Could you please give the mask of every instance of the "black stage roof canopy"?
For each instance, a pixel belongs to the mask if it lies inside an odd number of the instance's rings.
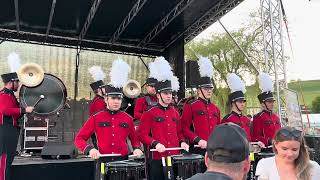
[[[0,33],[1,41],[14,41],[75,48],[80,47],[84,49],[112,52],[123,52],[131,54],[160,55],[172,44],[179,39],[183,38],[185,43],[189,41],[240,3],[243,0],[1,0],[0,4]]]

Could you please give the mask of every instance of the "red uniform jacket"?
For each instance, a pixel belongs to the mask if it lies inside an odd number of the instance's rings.
[[[128,155],[128,147],[126,143],[126,138],[129,137],[131,141],[133,149],[140,147],[140,143],[138,137],[134,128],[133,120],[131,116],[126,113],[122,111],[113,111],[107,110],[105,111],[101,111],[94,115],[89,117],[89,118],[84,125],[80,130],[77,135],[74,142],[75,146],[80,150],[84,152],[84,154],[88,154],[93,147],[86,142],[93,133],[95,133],[97,138],[98,149],[101,154],[120,154],[124,156]]]
[[[146,96],[147,96],[150,97],[151,103],[155,104],[156,102],[157,104],[158,100],[156,96],[153,96],[147,95],[143,97],[138,98],[136,101],[134,109],[134,118],[140,120],[144,111],[149,107],[147,106],[151,106],[147,104]]]
[[[106,110],[106,104],[103,97],[99,95],[96,95],[92,101],[91,102],[89,106],[89,115],[91,116],[100,111],[102,111]]]
[[[274,137],[274,136],[277,131],[277,130],[281,128],[281,126],[279,118],[275,113],[269,112],[264,110],[264,111],[261,112],[253,116],[253,136],[254,140],[263,142],[266,145],[271,145],[271,141]]]
[[[180,118],[177,112],[172,106],[164,107],[159,104],[156,106],[152,107],[144,113],[143,113],[138,131],[140,141],[144,144],[153,148],[159,143],[163,144],[167,148],[180,147],[180,143],[184,141],[182,129],[181,130]],[[162,153],[156,152],[152,152],[151,158],[157,160],[161,159],[161,157],[166,157],[171,155],[180,154],[180,151],[166,151]]]
[[[204,140],[207,141],[209,137],[210,134],[216,126],[220,124],[221,119],[220,115],[220,111],[218,107],[214,104],[209,101],[205,101],[204,99],[199,98],[197,99],[191,100],[184,105],[182,115],[182,127],[184,134],[185,137],[192,143],[193,143],[197,144],[200,140]]]
[[[6,89],[1,90],[0,93],[0,125],[5,124],[10,124],[14,126],[18,126],[17,121],[20,116],[24,113],[25,113],[25,109],[24,108],[20,108],[20,106],[12,90],[9,90],[5,88]]]
[[[252,142],[252,125],[249,118],[240,114],[237,113],[233,111],[232,112],[228,114],[223,118],[222,123],[226,123],[230,122],[238,125],[245,131],[249,142]]]

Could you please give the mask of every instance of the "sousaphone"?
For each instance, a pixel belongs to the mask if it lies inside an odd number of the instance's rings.
[[[126,84],[123,88],[123,92],[126,97],[133,99],[139,96],[141,92],[141,86],[139,82],[135,80],[131,80],[133,79],[129,80],[128,80]]]

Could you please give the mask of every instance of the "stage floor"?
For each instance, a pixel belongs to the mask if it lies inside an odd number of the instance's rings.
[[[40,157],[22,157],[18,156],[14,159],[11,172],[12,180],[36,180],[40,179],[51,180],[94,180],[95,166],[94,162],[92,159],[85,157],[79,157],[75,159],[48,160],[43,159]]]

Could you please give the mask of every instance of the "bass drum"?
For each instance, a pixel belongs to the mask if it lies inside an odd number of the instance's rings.
[[[22,107],[30,106],[34,106],[39,99],[42,94],[44,97],[43,99],[39,101],[39,103],[35,106],[34,113],[35,114],[39,116],[47,116],[55,114],[59,111],[65,106],[67,94],[66,88],[64,84],[60,79],[53,75],[45,73],[43,82],[42,83],[35,87],[29,87],[22,85],[22,86],[19,93],[20,103]]]

